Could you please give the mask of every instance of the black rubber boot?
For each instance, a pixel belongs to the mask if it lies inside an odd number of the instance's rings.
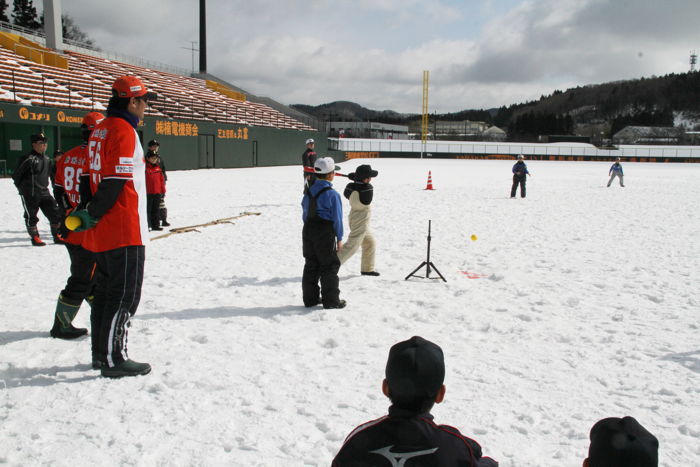
[[[72,322],[76,315],[80,306],[68,304],[62,301],[62,296],[59,296],[56,307],[54,324],[50,332],[50,335],[55,338],[68,339],[74,339],[88,334],[88,330],[85,328],[77,328],[72,325]]]
[[[116,378],[145,375],[151,372],[151,366],[147,363],[142,363],[131,360],[127,360],[113,367],[109,367],[104,364],[101,369],[101,374],[103,377]]]

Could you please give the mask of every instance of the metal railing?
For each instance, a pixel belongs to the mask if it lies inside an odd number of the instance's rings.
[[[700,146],[651,146],[621,145],[616,149],[600,149],[592,145],[567,145],[559,143],[545,144],[532,144],[497,142],[466,142],[444,141],[429,141],[424,144],[420,141],[410,140],[390,140],[339,138],[329,138],[329,148],[347,152],[367,152],[430,153],[511,155],[568,156],[656,158],[700,158]]]

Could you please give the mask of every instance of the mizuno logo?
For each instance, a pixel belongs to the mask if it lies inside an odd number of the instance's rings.
[[[403,467],[408,459],[415,457],[427,455],[436,452],[439,448],[435,448],[421,451],[407,452],[396,453],[391,451],[394,445],[392,445],[370,452],[378,454],[388,459],[391,463],[392,467]]]

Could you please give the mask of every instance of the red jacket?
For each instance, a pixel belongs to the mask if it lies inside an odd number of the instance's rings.
[[[164,175],[161,167],[157,164],[152,164],[148,161],[146,164],[146,188],[147,194],[166,194],[166,188]]]

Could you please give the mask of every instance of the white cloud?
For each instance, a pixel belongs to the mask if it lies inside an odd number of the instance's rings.
[[[688,51],[700,48],[695,22],[700,15],[700,1],[669,0],[665,2],[647,0],[501,0],[478,3],[440,0],[256,0],[208,0],[208,69],[254,94],[267,95],[285,103],[318,104],[335,100],[350,100],[374,108],[389,108],[407,113],[420,111],[423,69],[431,70],[430,106],[440,112],[482,107],[486,108],[525,101],[571,86],[687,70]],[[198,39],[198,2],[191,0],[166,0],[106,2],[63,0],[63,7],[102,48],[188,68],[191,62],[190,41]]]

